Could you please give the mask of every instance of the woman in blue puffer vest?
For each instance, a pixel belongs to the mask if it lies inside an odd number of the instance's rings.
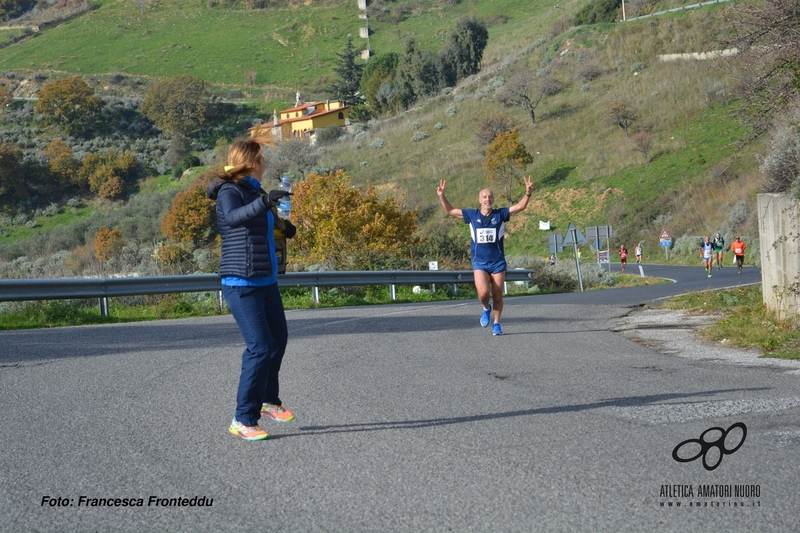
[[[247,440],[260,440],[268,438],[269,434],[257,424],[261,416],[282,422],[294,420],[294,415],[281,405],[278,376],[288,338],[288,330],[281,296],[277,286],[278,263],[273,235],[275,220],[272,209],[287,192],[280,190],[264,191],[260,183],[266,167],[262,152],[263,148],[272,144],[271,138],[245,138],[235,142],[229,148],[228,163],[208,187],[208,197],[215,201],[218,227],[222,241],[222,248],[219,273],[224,297],[245,340],[246,348],[242,355],[242,365],[237,395],[237,408],[228,432]]]

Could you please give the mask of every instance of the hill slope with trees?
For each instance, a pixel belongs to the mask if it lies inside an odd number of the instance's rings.
[[[694,260],[697,236],[718,231],[756,238],[755,197],[762,175],[755,155],[764,152],[762,130],[740,118],[739,105],[745,94],[739,67],[721,60],[662,61],[662,55],[717,51],[730,35],[724,7],[714,6],[625,23],[573,26],[586,2],[569,2],[558,7],[504,0],[496,2],[373,2],[370,13],[374,57],[364,66],[358,89],[365,99],[348,131],[320,132],[318,146],[290,139],[269,154],[271,177],[288,171],[297,180],[334,171],[362,189],[375,207],[391,196],[397,212],[417,212],[420,231],[393,266],[412,266],[426,259],[445,259],[454,267],[463,266],[464,229],[445,218],[436,206],[435,185],[445,178],[454,204],[473,205],[478,190],[491,182],[507,203],[521,194],[521,175],[532,174],[538,190],[529,209],[510,223],[507,248],[518,266],[529,265],[547,254],[547,233],[538,230],[538,220],[550,220],[554,231],[563,231],[568,223],[613,225],[616,235],[610,247],[644,241],[647,260],[660,259],[657,236],[665,226],[674,234],[678,259]],[[330,97],[326,90],[342,86],[349,28],[358,25],[354,3],[322,2],[306,8],[229,9],[213,3],[201,6],[178,1],[140,7],[105,1],[94,11],[0,52],[5,84],[19,90],[33,80],[43,88],[78,75],[90,90],[80,88],[91,116],[57,118],[57,105],[17,101],[4,112],[0,155],[10,163],[0,175],[4,204],[0,253],[2,276],[214,271],[215,232],[193,227],[192,239],[183,239],[172,195],[193,183],[202,170],[191,167],[219,164],[230,139],[271,118],[272,106],[297,89],[279,83],[305,84],[311,97]],[[183,87],[196,83],[203,95],[201,121],[174,121],[155,95],[162,85],[179,81]],[[482,55],[454,61],[459,27],[468,28],[471,20],[488,31]],[[112,44],[123,36],[136,51],[126,70],[117,68],[125,55]],[[174,201],[197,202],[199,194],[187,192]],[[220,26],[226,36],[243,36],[235,45],[216,34]],[[479,27],[474,27],[470,44],[481,40]],[[452,73],[441,65],[468,65]],[[54,42],[71,41],[69,51]],[[103,109],[92,109],[97,97]]]

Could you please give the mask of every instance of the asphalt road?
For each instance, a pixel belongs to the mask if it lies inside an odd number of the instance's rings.
[[[759,281],[755,268],[740,275],[728,266],[708,280],[699,268],[646,267],[647,274],[668,276],[678,283],[574,294],[510,298],[504,313],[502,337],[478,326],[480,310],[476,301],[289,311],[290,342],[282,373],[282,399],[298,418],[290,423],[261,422],[273,435],[265,442],[245,442],[228,435],[243,343],[231,317],[227,317],[0,333],[0,531],[322,531],[326,532],[515,531],[799,531],[800,370],[665,355],[610,331],[634,306],[672,293]],[[675,447],[713,427],[732,428],[721,442],[707,446],[708,471],[700,459],[681,463],[672,458]],[[210,505],[163,506],[171,499],[198,497]],[[143,506],[99,506],[100,499],[128,499]],[[680,448],[679,459],[701,452],[699,443]],[[723,432],[711,431],[704,440],[717,441]]]

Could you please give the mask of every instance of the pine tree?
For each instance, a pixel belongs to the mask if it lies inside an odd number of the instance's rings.
[[[339,59],[337,64],[334,68],[334,72],[338,75],[339,79],[329,90],[332,97],[348,102],[359,103],[363,102],[363,97],[359,92],[359,86],[364,68],[364,64],[358,63],[356,61],[360,54],[361,50],[354,47],[351,36],[348,36],[344,50],[336,55]]]

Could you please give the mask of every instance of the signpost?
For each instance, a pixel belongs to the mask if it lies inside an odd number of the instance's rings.
[[[438,271],[438,261],[429,261],[429,270],[432,271]],[[432,284],[431,287],[432,292],[435,292],[435,284]]]
[[[574,223],[571,222],[568,228],[565,236],[563,240],[563,246],[573,245],[574,254],[580,289],[581,293],[584,291],[581,272],[578,249],[578,244],[584,244],[588,242],[581,232],[577,228]]]
[[[660,244],[665,250],[665,256],[668,261],[668,251],[672,244],[672,239],[670,235],[666,229],[662,229],[660,236]]]
[[[610,239],[612,236],[612,228],[609,224],[605,226],[587,226],[585,229],[587,239],[594,240],[593,247],[597,250],[598,258],[598,263],[608,263],[609,273],[611,269],[610,260]],[[606,261],[601,260],[602,239],[606,239],[608,246],[606,252],[605,250]]]

